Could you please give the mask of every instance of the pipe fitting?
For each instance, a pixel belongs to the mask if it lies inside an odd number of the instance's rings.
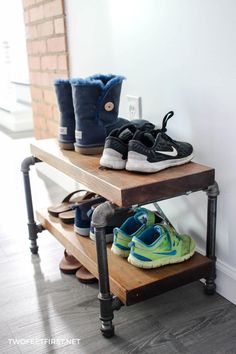
[[[220,193],[219,187],[216,181],[215,181],[213,185],[209,186],[206,191],[207,196],[210,197],[217,197]]]
[[[24,173],[28,173],[30,169],[30,166],[33,165],[38,162],[41,162],[41,160],[33,156],[32,156],[25,158],[22,162],[21,167],[21,171]]]
[[[108,201],[105,202],[101,204],[102,205],[97,206],[93,213],[92,218],[92,226],[96,228],[102,228],[107,226],[107,219],[112,216],[113,216],[115,212],[115,208],[113,204]]]

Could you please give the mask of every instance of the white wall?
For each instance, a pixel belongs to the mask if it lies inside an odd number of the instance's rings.
[[[215,167],[217,180],[221,191],[218,204],[217,245],[218,291],[236,304],[236,252],[235,221],[236,199],[236,155],[235,142],[236,122],[235,118],[236,54],[236,0],[89,0],[67,0],[66,3],[71,76],[87,76],[97,72],[123,74],[128,78],[123,86],[120,115],[127,115],[125,94],[141,95],[143,103],[143,117],[159,124],[163,116],[170,110],[175,110],[175,116],[169,121],[168,132],[171,137],[192,142],[195,152],[194,161]],[[194,236],[200,248],[204,248],[206,223],[206,196],[200,192],[188,197],[181,197],[162,203],[163,209],[180,231],[188,232]]]
[[[11,112],[19,111],[16,102],[20,101],[25,101],[29,104],[31,103],[31,99],[29,85],[29,74],[27,53],[26,46],[26,38],[23,11],[22,0],[12,0],[8,2],[4,1],[0,2],[0,78],[1,76],[0,85],[0,107]],[[4,118],[1,113],[0,123],[10,129],[11,124],[7,126]],[[32,117],[28,117],[31,119],[31,127],[32,125]],[[15,82],[21,85],[16,86]],[[21,120],[18,116],[18,122]],[[29,116],[33,116],[31,112]]]

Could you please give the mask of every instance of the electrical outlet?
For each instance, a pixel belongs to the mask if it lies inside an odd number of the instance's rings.
[[[142,119],[142,106],[141,97],[135,96],[127,95],[128,107],[129,117],[131,120],[134,119]]]

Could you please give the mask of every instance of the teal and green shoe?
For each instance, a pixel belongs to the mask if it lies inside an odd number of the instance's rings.
[[[132,240],[133,236],[137,238],[148,226],[163,222],[163,220],[158,213],[149,210],[145,208],[137,208],[135,214],[127,219],[119,228],[117,226],[113,231],[114,237],[112,247],[111,249],[113,253],[122,257],[126,258],[129,256],[130,248],[129,244]]]
[[[168,225],[152,225],[144,230],[138,237],[134,236],[130,244],[131,250],[128,258],[128,262],[137,267],[146,269],[155,268],[169,264],[183,262],[193,256],[195,249],[195,242],[190,236],[178,234],[173,228]]]

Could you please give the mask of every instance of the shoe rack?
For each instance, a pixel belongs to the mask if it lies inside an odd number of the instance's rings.
[[[123,305],[129,306],[169,290],[199,279],[205,279],[204,287],[206,294],[213,294],[215,290],[215,245],[217,198],[219,191],[215,178],[215,169],[192,162],[181,166],[167,169],[157,173],[148,175],[128,172],[103,169],[99,167],[100,156],[88,156],[79,154],[73,151],[60,150],[56,139],[39,140],[31,145],[32,156],[26,158],[22,163],[21,169],[23,173],[28,219],[28,225],[31,253],[38,254],[37,237],[45,228],[94,275],[99,279],[99,291],[101,331],[106,338],[114,336],[113,313]],[[167,266],[150,270],[145,270],[134,267],[125,260],[112,253],[105,241],[105,231],[106,221],[116,208],[137,205],[143,205],[182,195],[188,195],[197,191],[202,191],[206,193],[208,201],[206,240],[206,254],[202,255],[196,252],[193,257],[182,263]],[[62,224],[58,219],[48,215],[47,210],[36,211],[36,216],[38,223],[35,221],[29,176],[30,166],[40,162],[44,162],[67,175],[96,193],[101,195],[110,201],[104,203],[94,210],[92,221],[96,229],[96,243],[89,239],[75,234],[73,230],[73,225]]]

